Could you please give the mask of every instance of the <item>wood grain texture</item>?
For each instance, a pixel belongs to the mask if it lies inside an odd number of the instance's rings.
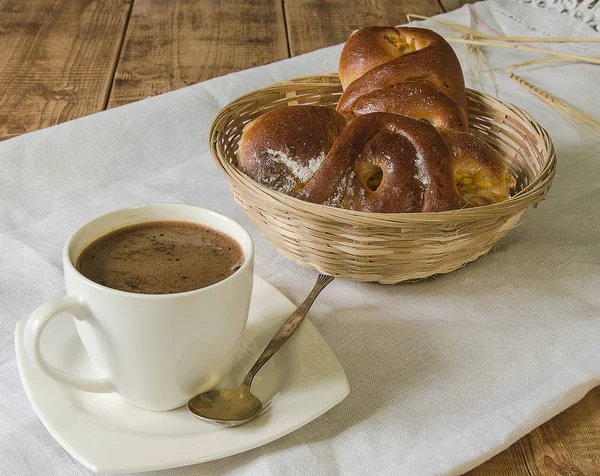
[[[530,475],[523,456],[520,442],[516,442],[508,448],[476,468],[464,474],[464,476],[530,476]]]
[[[429,16],[443,12],[437,0],[367,0],[348,2],[344,0],[285,0],[284,4],[291,56],[295,56],[321,48],[345,42],[351,32],[363,26],[372,25],[390,25],[406,23],[406,13],[415,13]]]
[[[543,425],[537,428],[520,440],[527,465],[532,475],[555,476],[577,476],[600,475],[600,386],[591,391],[579,402],[553,418]]]
[[[217,76],[287,58],[288,52],[281,0],[244,1],[228,0],[177,0],[135,0],[126,36],[110,96],[108,107],[113,107],[196,83]]]
[[[129,11],[131,0],[32,0],[28,1],[0,0],[0,140],[86,115],[103,109],[110,87]]]
[[[471,4],[481,0],[440,0],[440,3],[446,13],[453,10],[459,8],[465,4]]]
[[[600,475],[600,387],[596,387],[585,396],[582,400],[534,430],[516,442],[507,449],[466,474],[465,476],[595,476]]]

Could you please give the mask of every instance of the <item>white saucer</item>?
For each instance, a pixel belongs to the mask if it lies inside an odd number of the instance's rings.
[[[155,470],[201,463],[239,453],[265,444],[298,429],[327,411],[345,398],[350,390],[344,371],[329,347],[311,323],[307,319],[291,339],[255,378],[252,390],[263,402],[273,400],[270,409],[248,424],[234,428],[223,428],[198,420],[184,408],[166,412],[145,411],[123,401],[115,394],[93,394],[73,390],[55,382],[39,371],[25,353],[22,336],[24,322],[18,322],[15,339],[18,367],[26,393],[40,420],[60,445],[84,466],[96,472],[133,472]],[[296,308],[283,294],[259,277],[255,276],[248,326],[237,361],[223,385],[238,384],[282,321]],[[71,316],[63,315],[55,319],[48,325],[42,340],[43,352],[50,362],[64,370],[90,375],[95,373],[80,343]]]

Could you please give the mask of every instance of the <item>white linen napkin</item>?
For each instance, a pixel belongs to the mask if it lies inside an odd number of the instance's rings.
[[[347,373],[352,391],[346,400],[323,416],[295,432],[268,445],[226,459],[157,473],[167,475],[265,475],[269,474],[420,475],[459,474],[483,462],[576,401],[600,382],[600,182],[599,141],[511,81],[506,70],[495,71],[500,97],[526,109],[549,131],[558,152],[558,171],[549,196],[483,258],[453,273],[416,283],[389,286],[336,281],[320,296],[310,318],[331,346]],[[100,214],[121,207],[148,202],[183,202],[213,208],[244,224],[256,241],[256,272],[298,303],[311,287],[316,274],[285,260],[268,244],[234,202],[226,181],[213,163],[207,145],[208,128],[219,109],[239,95],[286,78],[336,70],[341,45],[273,64],[237,73],[2,142],[0,148],[0,474],[60,474],[90,474],[62,450],[36,418],[19,381],[13,346],[14,325],[44,301],[64,294],[60,251],[67,237],[80,225]],[[467,6],[438,18],[466,24],[486,33],[523,36],[598,36],[590,27],[568,16],[500,0]],[[522,75],[568,102],[596,115],[600,107],[597,66],[573,64],[538,68]],[[541,56],[513,50],[484,49],[492,69]],[[463,45],[456,45],[469,85],[493,94],[492,84],[484,74],[479,82]],[[600,49],[589,44],[543,46],[600,57]],[[451,38],[457,34],[434,22],[421,23]]]

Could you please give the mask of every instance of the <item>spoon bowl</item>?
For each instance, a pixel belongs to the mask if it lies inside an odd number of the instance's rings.
[[[261,400],[251,393],[249,388],[245,386],[235,387],[237,388],[213,390],[197,395],[190,400],[187,405],[188,409],[198,418],[231,426],[235,426],[246,422],[258,415],[263,407]]]

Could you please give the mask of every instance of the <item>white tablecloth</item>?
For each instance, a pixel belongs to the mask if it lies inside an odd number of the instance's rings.
[[[453,273],[417,283],[388,286],[336,281],[319,299],[310,317],[345,367],[352,393],[332,411],[288,436],[260,448],[219,461],[159,473],[167,475],[235,474],[240,475],[290,474],[409,475],[457,474],[476,466],[579,399],[600,381],[600,157],[600,142],[509,80],[507,70],[495,72],[501,98],[527,109],[551,133],[559,158],[558,172],[549,197],[485,257]],[[184,202],[208,207],[231,216],[249,229],[256,242],[256,272],[298,302],[311,287],[315,274],[281,258],[235,204],[225,179],[212,162],[207,145],[208,127],[219,109],[237,96],[281,79],[336,70],[340,45],[284,61],[230,75],[0,143],[0,474],[31,475],[35,468],[45,467],[47,476],[90,473],[65,453],[37,420],[20,383],[14,357],[13,334],[17,321],[27,316],[40,302],[63,294],[61,247],[73,230],[96,215],[121,207],[147,202]],[[442,17],[486,32],[522,36],[593,36],[598,34],[569,16],[515,4],[496,1],[477,4],[460,9]],[[572,65],[539,68],[523,75],[563,99],[596,115],[600,109],[598,66]],[[510,50],[488,49],[484,53],[494,68],[540,56]],[[469,85],[492,92],[485,74],[480,84],[466,60],[466,47],[456,46]],[[552,46],[586,55],[600,56],[592,44]],[[426,25],[451,38],[457,34],[430,21]],[[401,24],[403,17],[385,19]]]

